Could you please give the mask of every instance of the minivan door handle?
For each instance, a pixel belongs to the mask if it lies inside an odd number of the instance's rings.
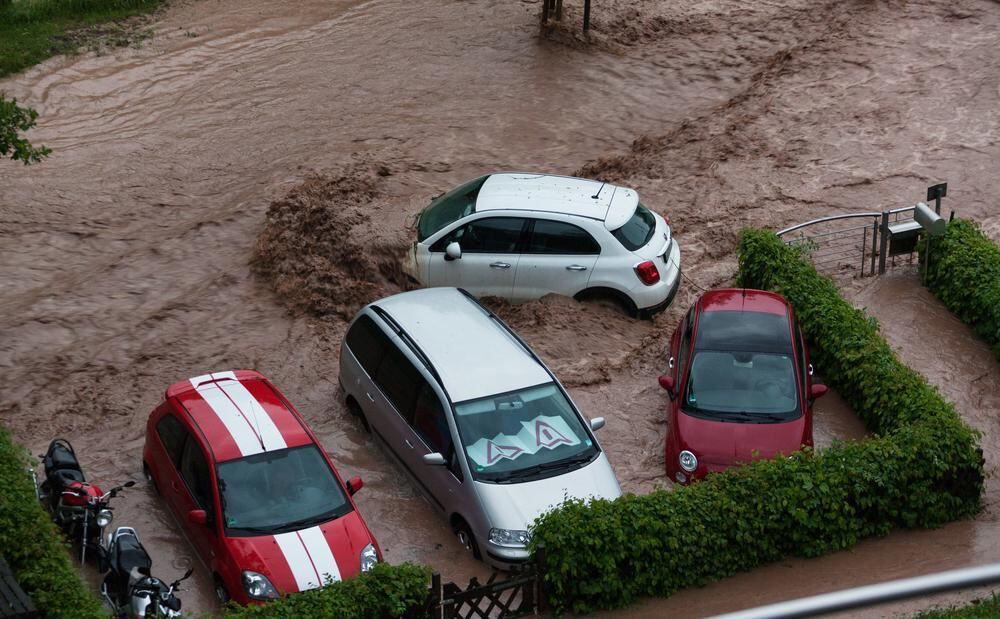
[[[586,271],[587,267],[586,266],[578,265],[570,265],[566,267],[566,270],[573,271]]]
[[[404,439],[404,442],[408,448],[412,449],[415,447],[409,439]]]
[[[368,392],[366,392],[366,395],[368,399],[372,402],[375,402],[375,398]]]
[[[488,265],[492,268],[499,269],[508,269],[512,266],[508,263],[500,262],[495,262]]]

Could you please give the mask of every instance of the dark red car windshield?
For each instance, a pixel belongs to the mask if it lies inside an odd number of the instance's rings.
[[[728,421],[753,422],[779,422],[797,418],[800,413],[796,374],[788,317],[771,313],[740,311],[713,311],[705,313],[700,317],[693,355],[683,395],[683,411],[697,416]]]

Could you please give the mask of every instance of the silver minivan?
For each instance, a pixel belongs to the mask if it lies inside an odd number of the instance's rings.
[[[488,564],[510,570],[527,560],[528,529],[537,516],[567,498],[617,498],[621,493],[617,480],[593,433],[604,425],[603,417],[586,422],[552,372],[504,322],[462,289],[432,288],[401,293],[369,304],[353,320],[341,345],[340,381],[347,406],[377,438],[437,510],[444,515],[464,546]]]

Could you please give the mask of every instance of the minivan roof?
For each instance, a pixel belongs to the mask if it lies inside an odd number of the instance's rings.
[[[551,212],[590,218],[604,222],[608,230],[614,230],[624,225],[635,212],[638,202],[638,195],[634,190],[598,181],[564,176],[524,173],[497,173],[491,175],[480,188],[475,207],[476,213],[494,210],[521,210]]]
[[[546,369],[513,337],[478,304],[456,288],[429,288],[400,293],[371,304],[387,312],[419,347],[432,364],[451,400],[457,402],[503,393],[552,381]]]

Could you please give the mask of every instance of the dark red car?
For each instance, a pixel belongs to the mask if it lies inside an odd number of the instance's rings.
[[[776,293],[745,289],[717,289],[704,293],[689,311],[673,335],[667,372],[658,380],[670,397],[665,455],[667,476],[681,484],[753,459],[786,455],[812,444],[812,402],[827,392],[826,386],[812,383],[812,372],[807,349],[788,302]]]
[[[363,484],[357,476],[344,484],[329,458],[301,417],[272,383],[255,371],[240,370],[214,373],[175,383],[166,390],[165,399],[149,416],[143,456],[144,472],[161,494],[213,578],[221,602],[231,598],[241,603],[266,600],[348,578],[372,568],[381,558],[381,551],[351,497]]]

